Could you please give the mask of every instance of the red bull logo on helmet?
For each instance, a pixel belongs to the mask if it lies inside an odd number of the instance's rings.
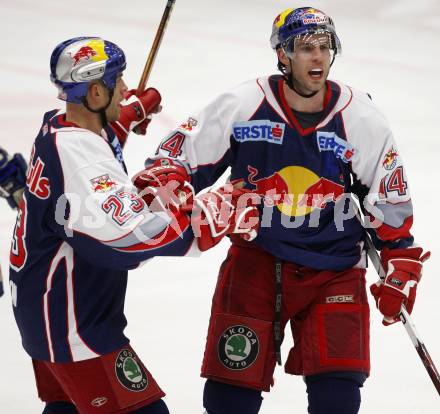
[[[237,122],[233,124],[233,136],[237,142],[241,142],[252,141],[256,142],[261,141],[265,141],[269,143],[282,144],[284,136],[285,124],[280,122],[272,122],[268,120],[255,120],[249,121]]]
[[[273,24],[278,28],[284,24],[286,17],[294,10],[291,8],[289,8],[285,10],[276,17]]]
[[[324,15],[311,15],[309,16],[311,17],[307,16],[303,19],[303,23],[306,24],[318,24],[327,23],[328,21],[328,17]]]
[[[96,61],[100,61],[108,59],[108,56],[105,51],[105,45],[103,39],[94,39],[83,44],[75,51],[67,52],[70,57],[73,61],[73,66],[75,66],[81,62],[91,60]]]
[[[70,53],[71,58],[74,60],[74,66],[76,66],[80,61],[84,59],[89,60],[89,59],[97,54],[97,52],[89,46],[83,46],[74,54]]]
[[[319,131],[317,134],[317,138],[318,146],[320,151],[331,151],[335,154],[336,158],[340,159],[347,164],[351,159],[355,152],[355,148],[350,144],[346,141],[339,137],[333,132],[328,132]]]

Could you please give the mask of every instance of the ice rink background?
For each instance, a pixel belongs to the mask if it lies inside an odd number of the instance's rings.
[[[276,59],[268,43],[272,22],[277,13],[288,7],[311,5],[321,8],[333,17],[343,46],[343,56],[336,60],[330,77],[369,92],[391,122],[401,153],[405,159],[415,207],[414,235],[419,243],[432,250],[433,257],[426,265],[414,313],[414,321],[434,360],[440,365],[440,285],[439,186],[440,180],[438,130],[440,88],[439,83],[440,3],[436,0],[389,0],[292,2],[277,0],[178,0],[150,80],[162,92],[164,111],[152,121],[147,137],[130,136],[124,155],[132,175],[140,169],[145,157],[153,152],[160,139],[167,131],[186,119],[189,110],[203,106],[219,93],[245,80],[276,71]],[[51,2],[47,0],[0,0],[0,144],[12,152],[23,152],[27,159],[44,111],[63,105],[56,98],[56,89],[49,83],[48,64],[51,51],[58,42],[77,35],[98,35],[115,42],[125,50],[128,61],[125,79],[129,86],[136,87],[165,4],[165,0]],[[134,347],[167,394],[166,400],[172,413],[194,414],[203,412],[201,401],[203,381],[199,376],[211,299],[219,266],[228,247],[227,241],[198,259],[155,259],[140,269],[131,272],[125,310],[130,324],[126,331]],[[403,327],[398,325],[386,328],[381,325],[379,313],[372,308],[371,350],[373,371],[362,392],[362,414],[412,414],[416,412],[430,414],[440,411],[439,399]],[[21,347],[7,292],[0,302],[0,413],[36,414],[43,410],[36,394],[30,360]],[[277,367],[273,392],[264,395],[262,414],[306,413],[305,387],[301,379],[287,375]],[[2,201],[0,207],[0,260],[6,280],[9,245],[15,214]],[[283,349],[285,358],[292,341],[288,333]],[[377,278],[369,271],[369,283]]]

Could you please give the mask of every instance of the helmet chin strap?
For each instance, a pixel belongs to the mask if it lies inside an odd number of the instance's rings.
[[[110,105],[113,97],[114,91],[114,89],[111,89],[107,88],[109,92],[109,98],[107,104],[102,107],[98,109],[92,109],[89,104],[87,100],[87,96],[84,96],[82,100],[83,105],[91,112],[100,114],[101,124],[102,122],[102,128],[105,128],[108,123],[107,117],[105,112],[106,110]]]

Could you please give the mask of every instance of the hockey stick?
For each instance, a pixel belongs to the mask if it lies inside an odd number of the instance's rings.
[[[163,37],[165,30],[167,24],[173,7],[175,3],[175,0],[168,0],[158,28],[156,34],[155,38],[148,57],[141,77],[138,85],[136,95],[139,96],[145,89],[146,84],[148,79],[153,65]]]
[[[414,346],[432,381],[440,396],[440,376],[432,359],[418,333],[413,322],[404,305],[401,306],[400,319],[409,335]],[[379,256],[374,246],[370,236],[366,233],[366,240],[367,252],[380,278],[384,281],[386,275]]]
[[[3,296],[4,292],[3,283],[3,279],[1,267],[0,268],[0,297]]]

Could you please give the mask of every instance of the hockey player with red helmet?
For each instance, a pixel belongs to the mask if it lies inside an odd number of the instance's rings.
[[[227,168],[231,167],[231,180],[259,193],[264,198],[259,234],[252,242],[231,237],[232,244],[220,271],[213,301],[201,376],[207,378],[203,400],[207,414],[256,414],[260,409],[263,391],[270,391],[276,362],[281,363],[280,348],[288,322],[295,342],[285,362],[285,372],[305,377],[310,414],[356,414],[360,406],[360,389],[370,372],[369,337],[369,311],[365,278],[366,256],[364,247],[365,231],[356,213],[353,197],[360,198],[365,216],[373,222],[370,231],[388,274],[385,280],[374,285],[371,290],[386,324],[397,322],[401,304],[412,310],[422,272],[422,264],[428,255],[415,245],[410,231],[413,219],[412,206],[405,169],[388,123],[368,94],[328,79],[330,68],[341,51],[341,44],[332,19],[322,11],[311,7],[284,10],[274,20],[270,42],[276,54],[281,74],[249,81],[219,96],[163,139],[154,158],[146,161],[147,171],[156,172],[158,182],[166,183],[170,172],[157,170],[158,163],[172,163],[174,176],[180,171],[198,191],[212,184]]]
[[[130,345],[123,331],[127,323],[124,313],[127,272],[153,256],[182,256],[197,250],[197,244],[204,246],[212,240],[210,223],[205,221],[198,235],[192,231],[188,214],[164,203],[154,189],[138,195],[127,174],[121,146],[129,131],[136,127],[142,132],[149,121],[149,114],[158,110],[161,98],[155,89],[150,88],[138,97],[128,92],[122,76],[126,66],[125,54],[116,44],[97,37],[78,37],[60,43],[53,51],[50,62],[51,79],[59,90],[59,98],[66,101],[66,109],[49,111],[45,115],[31,154],[24,193],[18,205],[18,213],[10,251],[10,282],[14,314],[22,339],[23,346],[32,359],[39,397],[46,403],[43,414],[96,413],[119,413],[168,414],[168,408],[161,397],[165,395]],[[221,237],[234,232],[248,233],[234,213],[235,207],[231,204]],[[255,213],[255,207],[243,210],[244,216]],[[203,211],[203,200],[194,200]],[[211,213],[206,209],[205,217]]]

